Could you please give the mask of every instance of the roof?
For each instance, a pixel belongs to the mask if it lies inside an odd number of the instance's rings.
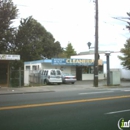
[[[90,51],[81,52],[77,55],[87,55],[94,54],[96,52],[93,50],[88,50]],[[98,51],[99,54],[106,54],[104,53],[108,51]],[[119,50],[118,52],[110,51],[112,53],[119,53]]]
[[[30,61],[24,62],[24,64],[28,64],[41,63],[51,63],[53,61],[50,59],[46,59],[42,60]]]

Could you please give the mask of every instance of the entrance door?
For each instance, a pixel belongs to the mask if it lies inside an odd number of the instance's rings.
[[[82,67],[81,66],[77,66],[76,69],[76,76],[77,80],[82,80]]]
[[[0,63],[0,84],[3,85],[7,85],[7,70],[8,66],[7,68],[7,63]]]

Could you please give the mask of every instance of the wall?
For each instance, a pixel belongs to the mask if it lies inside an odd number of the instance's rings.
[[[113,52],[115,53],[111,53],[109,58],[110,62],[110,69],[119,69],[120,70],[121,78],[128,79],[130,79],[130,70],[128,70],[124,69],[122,65],[121,64],[121,60],[117,57],[119,56],[123,56],[123,54],[119,52]],[[86,55],[83,55],[71,56],[71,58],[74,58],[77,59],[75,58],[79,59],[77,58],[82,59],[94,59],[94,54],[90,54]],[[107,75],[107,71],[106,58],[105,53],[101,54],[100,55],[100,59],[104,61],[103,69],[105,76]]]
[[[82,80],[93,80],[94,78],[94,74],[82,74]],[[99,74],[98,77],[99,81],[100,80],[104,79],[104,74]]]
[[[32,64],[33,63],[29,64],[25,64],[24,67],[24,84],[25,86],[29,85],[29,76],[30,72],[35,73],[39,71],[37,70],[33,70],[33,66],[36,66],[34,65],[39,66],[39,70],[46,69],[54,69],[52,68],[57,69],[61,69],[63,73],[71,73],[75,75],[76,73],[76,71],[75,66],[63,66],[55,65],[57,66],[52,65],[49,63],[38,63]],[[26,71],[26,66],[30,66],[30,71],[29,69],[27,70]]]
[[[24,70],[24,86],[28,86],[29,84],[29,71],[28,70]]]
[[[73,66],[68,66],[56,65],[52,65],[49,63],[45,63],[43,64],[42,65],[42,69],[50,69],[54,68],[55,69],[59,69],[64,73],[71,73],[75,75],[76,73],[76,69],[75,68],[77,67]]]

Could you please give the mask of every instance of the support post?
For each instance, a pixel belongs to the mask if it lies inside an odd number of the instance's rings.
[[[110,69],[109,60],[110,52],[106,52],[105,54],[106,54],[107,68],[107,86],[110,86]]]
[[[94,87],[98,87],[98,0],[96,0],[95,3],[96,9],[95,22],[95,57],[94,60],[95,58],[94,63]]]

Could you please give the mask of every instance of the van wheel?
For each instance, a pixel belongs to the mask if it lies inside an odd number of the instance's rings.
[[[47,80],[44,80],[44,85],[48,85],[48,84]]]
[[[74,84],[74,82],[70,83],[73,84]]]
[[[59,86],[61,83],[58,83]]]

